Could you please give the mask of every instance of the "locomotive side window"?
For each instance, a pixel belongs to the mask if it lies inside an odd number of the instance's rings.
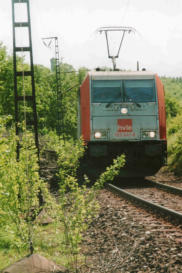
[[[121,81],[117,81],[107,80],[105,81],[99,80],[97,81],[93,81],[92,96],[92,102],[95,103],[118,103],[122,102],[121,85]]]
[[[156,100],[156,94],[155,89],[154,80],[125,80],[124,83],[124,92],[125,102],[133,102],[131,101],[138,102],[155,102]]]

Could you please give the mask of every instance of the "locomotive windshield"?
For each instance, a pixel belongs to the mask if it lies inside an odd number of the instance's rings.
[[[149,102],[155,102],[156,100],[155,84],[154,80],[150,79],[148,80],[121,80],[101,80],[93,81],[92,92],[92,102],[95,103],[111,103],[132,102],[136,103]]]
[[[95,103],[118,103],[122,102],[121,87],[121,81],[116,81],[109,80],[105,81],[94,81],[93,83],[92,102]]]
[[[138,102],[155,102],[156,100],[156,95],[154,85],[154,81],[152,80],[127,80],[125,81],[124,82],[124,92],[125,102],[133,102],[131,101]]]

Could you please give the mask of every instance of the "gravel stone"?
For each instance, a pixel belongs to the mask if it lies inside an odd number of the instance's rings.
[[[182,273],[182,241],[178,241],[179,237],[182,238],[182,231],[180,227],[173,225],[143,209],[135,206],[129,202],[106,190],[101,190],[97,200],[99,200],[101,209],[99,214],[94,220],[85,234],[81,252],[85,255],[86,265],[79,268],[79,272],[91,272],[95,273],[99,272],[120,273],[126,273],[153,272],[161,273],[165,272],[172,273]]]

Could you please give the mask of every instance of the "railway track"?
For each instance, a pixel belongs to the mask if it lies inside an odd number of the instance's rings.
[[[157,214],[164,217],[168,220],[176,223],[181,226],[182,222],[182,189],[177,188],[159,183],[150,181],[147,181],[147,188],[143,187],[137,188],[139,187],[123,189],[112,184],[107,184],[108,189],[115,192],[119,195],[141,206],[151,210]]]

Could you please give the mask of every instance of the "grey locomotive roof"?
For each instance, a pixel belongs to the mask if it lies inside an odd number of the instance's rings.
[[[106,80],[106,79],[110,80],[115,79],[113,80],[128,79],[154,79],[154,78],[156,74],[152,72],[146,71],[136,71],[132,72],[128,71],[129,72],[125,71],[91,71],[90,73],[89,71],[89,76],[94,80]]]

